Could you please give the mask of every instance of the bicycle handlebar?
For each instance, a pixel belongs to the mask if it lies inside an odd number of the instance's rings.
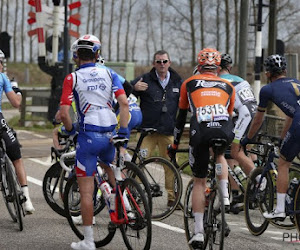
[[[75,150],[67,153],[62,154],[60,158],[60,162],[59,160],[60,165],[65,171],[70,172],[72,171],[72,168],[67,166],[66,165],[64,161],[65,161],[65,158],[74,158],[76,154],[76,151]]]

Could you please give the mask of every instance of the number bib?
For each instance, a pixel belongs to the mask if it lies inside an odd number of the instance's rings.
[[[253,93],[251,89],[252,88],[244,88],[240,90],[239,89],[238,94],[242,103],[243,104],[247,103],[245,102],[255,101],[255,98]]]
[[[196,111],[196,115],[198,123],[204,122],[219,121],[223,120],[228,121],[229,115],[226,107],[221,104],[217,104],[213,105],[209,105],[202,107],[197,108]]]

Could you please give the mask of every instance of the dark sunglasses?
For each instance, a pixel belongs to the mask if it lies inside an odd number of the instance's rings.
[[[3,61],[1,60],[0,59],[0,64],[4,65],[3,64]]]
[[[165,64],[169,62],[169,60],[157,60],[155,61],[157,64],[161,64],[161,63]]]

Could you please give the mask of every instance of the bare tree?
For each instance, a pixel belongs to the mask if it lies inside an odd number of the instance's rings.
[[[24,28],[25,12],[25,6],[24,1],[21,1],[22,4],[21,9],[22,14],[21,19],[21,61],[23,62],[25,61],[24,54],[24,43],[25,39],[24,32]]]
[[[93,3],[93,15],[92,30],[92,34],[95,34],[96,29],[95,29],[97,17],[96,16],[96,9],[97,11],[96,4],[96,0],[94,0]]]
[[[6,5],[6,23],[5,30],[8,31],[9,17],[10,16],[9,13],[9,1],[7,0]]]
[[[0,2],[0,31],[2,31],[2,24],[3,18],[3,14],[4,0]]]
[[[108,60],[111,61],[112,57],[111,58],[112,50],[112,34],[114,18],[114,7],[115,1],[113,0],[111,0],[111,11],[110,15],[109,32],[109,39],[108,46],[109,44],[108,49]]]
[[[216,12],[216,28],[217,32],[216,37],[216,49],[219,50],[220,48],[220,35],[221,37],[220,33],[221,31],[220,26],[221,28],[220,21],[220,10],[221,6],[220,8],[221,1],[219,0],[217,1]]]
[[[123,21],[123,17],[124,5],[124,0],[121,0],[121,4],[119,14],[120,12],[118,24],[117,37],[117,61],[121,60],[120,59],[120,47],[121,33],[121,29]]]
[[[229,4],[229,0],[225,0],[225,22],[226,38],[226,52],[229,53],[230,49],[230,13]]]
[[[100,26],[99,37],[102,41],[103,39],[103,34],[104,26],[104,22],[105,6],[105,1],[103,0],[101,2],[101,9],[100,22]]]
[[[235,62],[237,62],[238,54],[238,44],[239,34],[238,30],[239,26],[239,11],[238,11],[239,9],[238,0],[234,0],[234,11],[235,15],[234,13],[235,25],[235,40],[234,45],[235,43],[234,50],[234,54]]]
[[[13,61],[16,62],[17,60],[17,31],[18,15],[19,5],[18,0],[16,0],[15,13],[14,22],[13,37],[16,39],[13,39],[13,51],[14,57]]]
[[[135,32],[133,38],[132,48],[131,55],[131,61],[135,61],[135,53],[137,46],[137,41],[138,33],[140,32],[140,28],[142,23],[142,20],[143,16],[141,15],[140,14],[136,23],[136,27]]]
[[[205,47],[205,43],[204,28],[204,15],[203,0],[199,0],[200,16],[200,26],[199,24],[200,30],[201,48],[204,48]]]
[[[164,1],[160,1],[160,45],[161,49],[164,49]]]
[[[87,16],[86,27],[86,32],[84,33],[88,34],[89,33],[90,21],[91,11],[91,7],[92,1],[88,1],[88,10],[86,16]]]

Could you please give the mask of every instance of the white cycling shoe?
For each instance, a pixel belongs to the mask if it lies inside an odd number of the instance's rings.
[[[31,200],[30,199],[28,200],[24,203],[24,209],[27,214],[34,214],[32,213],[36,210],[35,209],[32,204]]]
[[[204,241],[204,237],[203,233],[196,233],[198,234],[194,234],[192,238],[189,240],[188,244],[192,246],[194,250],[195,249],[202,249]]]
[[[92,241],[87,241],[83,240],[78,242],[73,242],[71,243],[71,247],[72,249],[81,250],[92,250],[96,249],[95,243]]]
[[[276,209],[270,212],[271,213],[265,212],[263,214],[264,218],[268,219],[272,219],[283,220],[286,218],[286,213],[284,212],[278,212]]]

